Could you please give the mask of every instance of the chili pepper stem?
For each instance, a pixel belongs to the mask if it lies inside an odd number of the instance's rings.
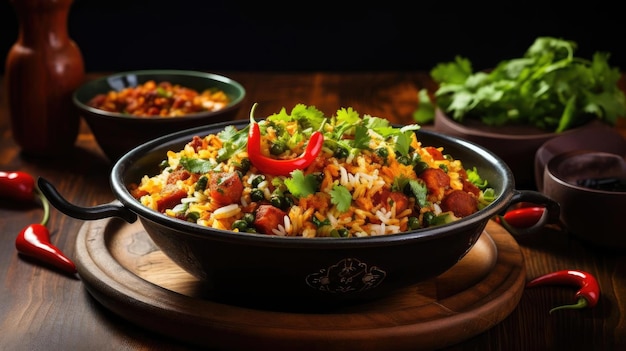
[[[40,190],[36,187],[34,190],[39,198],[43,208],[43,216],[41,221],[40,222],[41,225],[46,226],[49,220],[50,212],[50,207],[49,202],[47,199]]]
[[[250,123],[256,123],[256,121],[254,117],[254,112],[258,104],[259,103],[254,103],[252,107],[251,108],[249,118],[250,116]]]
[[[588,300],[582,297],[580,298],[579,298],[575,304],[565,305],[559,306],[552,308],[549,312],[550,314],[555,311],[557,310],[568,309],[582,309],[588,306],[589,305]]]

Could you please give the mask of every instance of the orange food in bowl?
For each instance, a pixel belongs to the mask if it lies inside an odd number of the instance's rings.
[[[99,94],[90,100],[88,105],[102,110],[136,116],[153,117],[160,116],[165,117],[182,116],[194,113],[219,110],[227,106],[230,100],[226,93],[218,89],[208,89],[201,92],[176,84],[165,81],[158,83],[152,79],[142,84],[132,87],[125,88],[120,91],[112,90],[105,94]]]

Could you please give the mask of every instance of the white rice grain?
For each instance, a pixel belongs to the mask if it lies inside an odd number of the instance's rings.
[[[229,204],[231,205],[224,206],[217,209],[213,212],[212,217],[215,219],[222,219],[231,217],[241,212],[241,209],[238,204]]]
[[[285,217],[284,215],[284,223],[285,231],[287,235],[291,235],[292,231],[292,226],[290,218],[286,215]]]

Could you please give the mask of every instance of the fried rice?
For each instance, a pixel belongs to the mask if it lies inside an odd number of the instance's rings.
[[[474,169],[465,169],[462,162],[445,153],[444,149],[435,145],[422,145],[415,132],[420,125],[392,126],[387,119],[360,114],[352,108],[342,108],[329,117],[313,106],[298,104],[289,112],[284,108],[279,112],[257,122],[251,116],[251,123],[240,129],[230,125],[218,133],[195,137],[180,150],[167,151],[159,174],[146,175],[129,190],[143,205],[172,217],[217,229],[282,236],[323,237],[358,237],[394,234],[444,224],[472,214],[493,200],[493,191]],[[249,130],[254,123],[258,123],[261,133],[260,145],[263,158],[287,160],[299,157],[305,150],[312,134],[317,131],[324,135],[322,151],[304,168],[294,170],[288,175],[263,174],[248,156]]]

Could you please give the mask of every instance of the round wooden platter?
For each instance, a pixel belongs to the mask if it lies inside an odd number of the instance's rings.
[[[278,349],[319,350],[344,350],[348,348],[363,350],[422,350],[439,348],[459,343],[487,330],[500,322],[512,312],[521,298],[526,278],[523,256],[515,239],[497,223],[490,221],[476,244],[458,264],[436,278],[413,285],[381,299],[322,313],[296,313],[256,309],[221,303],[208,297],[206,285],[181,269],[159,250],[139,223],[130,224],[114,218],[85,222],[77,237],[76,260],[79,273],[88,292],[104,306],[122,317],[147,329],[188,343],[221,350]]]

